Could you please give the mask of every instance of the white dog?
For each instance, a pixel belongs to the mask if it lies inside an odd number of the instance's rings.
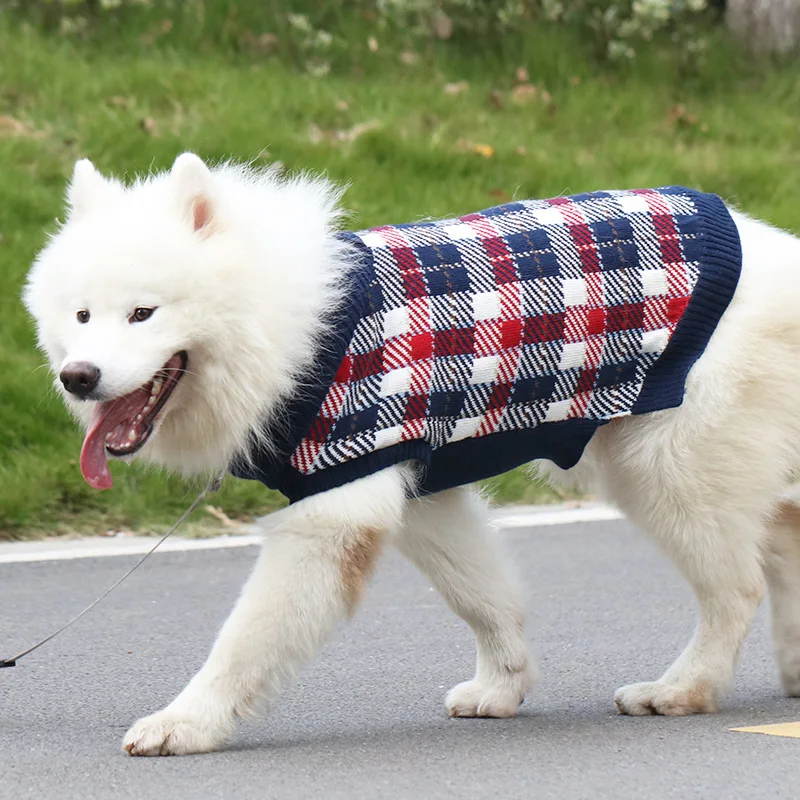
[[[402,231],[389,227],[358,237],[337,234],[339,192],[320,179],[283,180],[276,173],[229,165],[212,169],[187,153],[169,171],[127,185],[101,176],[87,160],[78,162],[68,193],[69,217],[36,259],[24,297],[66,403],[88,429],[81,457],[83,475],[97,489],[111,486],[106,457],[137,455],[189,476],[228,470],[282,487],[297,502],[266,520],[263,554],[204,666],[170,706],[135,723],[123,741],[131,756],[213,751],[231,736],[236,721],[271,699],[321,645],[339,618],[353,612],[385,541],[393,543],[415,563],[474,630],[477,640],[477,675],[449,691],[445,703],[451,716],[511,717],[535,680],[519,598],[489,537],[486,506],[475,491],[453,485],[542,456],[552,477],[585,486],[614,502],[671,556],[696,592],[701,616],[694,638],[661,679],[619,688],[614,701],[622,713],[679,715],[713,711],[732,680],[737,654],[767,585],[771,591],[774,637],[785,692],[800,696],[800,510],[783,497],[800,450],[800,240],[732,210],[728,244],[741,242],[741,272],[721,297],[696,353],[680,356],[671,398],[641,406],[655,375],[674,357],[689,315],[696,323],[704,272],[686,255],[676,279],[667,250],[716,236],[710,223],[701,230],[658,230],[659,214],[691,221],[691,206],[708,202],[690,193],[609,193],[508,207],[570,241],[529,251],[530,261],[492,250],[490,213]],[[418,261],[404,275],[403,301],[376,317],[374,300],[336,332],[364,260],[390,252],[392,269],[414,252],[417,233],[439,260],[427,275],[429,291],[415,298]],[[429,316],[462,313],[454,304],[472,255],[465,242],[478,242],[489,254],[491,285],[466,301],[473,327],[418,332],[420,302]],[[656,268],[637,282],[639,301],[593,314],[615,287],[639,235],[640,259],[653,258]],[[460,381],[468,404],[480,385],[489,387],[478,412],[451,407],[436,381]],[[428,364],[428,407],[441,403],[432,422],[413,409],[419,363]],[[527,324],[524,300],[533,289],[561,310]],[[625,236],[601,227],[609,203],[626,209],[634,227]],[[613,361],[614,326],[625,336],[639,325],[635,349]],[[557,346],[556,366],[522,365],[531,340],[542,354]],[[343,364],[318,395],[316,363],[334,357]],[[496,447],[531,429],[554,433],[532,445]],[[307,431],[287,467],[283,449],[299,419]],[[642,255],[653,242],[635,228],[637,218],[654,227],[663,252]],[[498,331],[503,345],[486,356],[481,331]],[[467,357],[467,373],[437,377],[438,358],[455,372]],[[513,390],[527,395],[512,423]],[[404,362],[389,344],[410,341]],[[577,381],[563,398],[563,375],[575,375]],[[656,325],[647,322],[652,309],[667,316]],[[535,270],[527,287],[520,288],[523,269]],[[359,332],[380,339],[360,347]],[[466,456],[477,442],[486,457]],[[554,318],[561,327],[554,337],[547,327]]]

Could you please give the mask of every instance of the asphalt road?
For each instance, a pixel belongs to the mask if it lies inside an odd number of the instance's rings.
[[[394,553],[385,558],[359,615],[343,627],[268,716],[243,724],[229,748],[217,754],[165,759],[132,759],[120,752],[120,741],[130,722],[170,701],[202,661],[255,557],[256,548],[158,554],[79,625],[14,668],[0,671],[0,798],[226,798],[349,798],[615,798],[797,798],[800,775],[800,740],[731,732],[730,727],[800,720],[800,701],[782,698],[770,649],[765,608],[744,649],[736,690],[719,715],[679,719],[619,717],[611,699],[618,685],[656,678],[687,640],[694,622],[692,598],[673,568],[625,522],[597,522],[504,532],[526,585],[531,635],[544,677],[515,720],[448,720],[441,704],[447,688],[473,675],[473,644],[466,625],[451,615],[424,580]],[[90,601],[133,561],[128,557],[0,565],[0,656],[46,633]]]

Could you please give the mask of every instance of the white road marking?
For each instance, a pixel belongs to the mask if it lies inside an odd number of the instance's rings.
[[[78,559],[132,555],[141,555],[149,551],[155,542],[155,538],[143,537],[126,537],[120,538],[72,540],[57,542],[53,540],[37,542],[12,543],[0,545],[0,564]],[[232,548],[257,545],[261,542],[261,536],[248,534],[197,539],[174,538],[166,541],[157,552],[178,552]]]
[[[142,555],[152,548],[155,539],[147,537],[120,537],[104,538],[93,537],[79,540],[61,540],[57,539],[29,542],[0,543],[0,564],[20,563],[137,555]],[[559,525],[614,520],[622,518],[621,512],[606,506],[593,505],[578,507],[529,506],[497,510],[493,516],[495,524],[502,529],[532,528]],[[200,539],[170,538],[156,552],[184,552],[254,546],[260,544],[262,538],[256,534],[241,534]]]
[[[577,507],[529,506],[516,509],[512,508],[497,511],[494,515],[495,522],[499,527],[506,529],[528,527],[537,527],[588,522],[621,520],[623,516],[620,511],[612,507],[596,505],[591,506]]]

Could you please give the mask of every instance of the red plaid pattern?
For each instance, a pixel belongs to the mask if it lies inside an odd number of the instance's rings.
[[[694,196],[689,190],[668,189],[615,191],[514,203],[448,220],[373,228],[355,234],[371,254],[373,274],[368,311],[357,321],[350,344],[315,420],[290,458],[291,466],[304,476],[401,443],[423,440],[433,449],[458,441],[569,419],[605,420],[631,413],[649,369],[664,351],[689,302],[700,271]]]

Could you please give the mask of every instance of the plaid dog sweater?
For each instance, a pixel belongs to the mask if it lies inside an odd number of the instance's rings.
[[[514,202],[455,219],[386,226],[340,235],[350,243],[354,259],[345,303],[336,312],[303,391],[286,404],[269,433],[274,446],[268,452],[254,447],[248,462],[235,463],[232,472],[279,490],[293,502],[410,459],[420,467],[418,492],[431,493],[498,474],[535,459],[549,459],[564,469],[575,465],[596,429],[614,418],[676,407],[682,403],[686,374],[706,346],[735,289],[742,264],[738,232],[721,198],[677,186],[652,190],[602,191],[552,199]]]

